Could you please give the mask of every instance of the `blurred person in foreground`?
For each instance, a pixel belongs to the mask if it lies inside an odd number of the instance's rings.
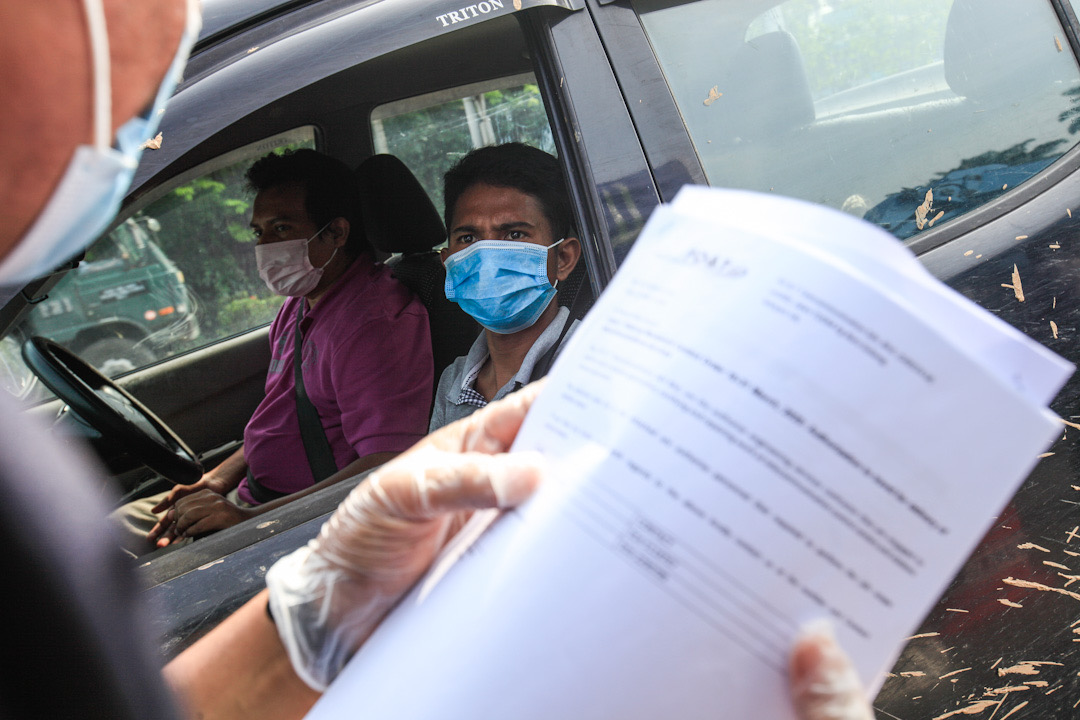
[[[505,454],[537,390],[535,385],[429,437],[356,488],[309,548],[305,564],[290,571],[292,581],[325,588],[327,580],[353,600],[345,614],[328,614],[328,623],[310,622],[310,612],[283,612],[276,626],[267,613],[267,591],[261,593],[166,667],[162,683],[132,573],[105,521],[106,506],[89,480],[103,472],[88,455],[54,441],[43,427],[0,396],[0,488],[0,539],[4,544],[5,610],[25,627],[5,642],[6,670],[0,677],[0,717],[176,718],[175,699],[194,717],[301,717],[319,695],[303,680],[319,663],[294,665],[285,646],[303,636],[310,658],[325,657],[333,644],[345,642],[333,656],[343,659],[355,651],[396,600],[419,578],[440,546],[444,528],[457,527],[470,508],[514,505],[527,497],[541,478],[536,457]],[[155,131],[158,104],[165,99],[198,31],[198,12],[195,0],[67,0],[59,3],[0,3],[0,24],[9,29],[0,45],[6,113],[0,114],[0,174],[9,198],[8,221],[0,231],[0,286],[7,294],[73,256],[106,228],[131,180],[140,143]],[[816,633],[799,640],[792,657],[791,679],[794,703],[803,720],[867,719],[872,716],[848,662],[828,636]]]

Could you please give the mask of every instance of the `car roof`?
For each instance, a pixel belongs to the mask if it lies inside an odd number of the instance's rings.
[[[201,0],[202,20],[202,28],[198,41],[201,46],[248,26],[264,20],[268,17],[285,12],[301,5],[309,4],[315,0]]]

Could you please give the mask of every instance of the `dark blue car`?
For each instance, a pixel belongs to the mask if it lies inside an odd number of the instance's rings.
[[[147,150],[117,224],[152,216],[161,225],[156,239],[198,302],[199,336],[115,379],[183,439],[152,443],[105,429],[91,407],[61,413],[63,426],[80,413],[122,492],[136,495],[162,486],[145,464],[180,482],[234,450],[262,391],[268,357],[267,325],[278,307],[255,273],[242,173],[254,159],[277,147],[316,147],[355,166],[376,153],[402,159],[441,210],[440,174],[472,147],[518,139],[557,154],[566,171],[585,255],[582,274],[560,290],[560,301],[581,317],[612,277],[652,210],[690,182],[800,197],[863,217],[901,238],[934,275],[1059,354],[1080,364],[1080,23],[1071,0],[422,0],[205,0],[203,33],[163,120],[161,149]],[[1054,402],[1063,431],[901,655],[875,702],[879,717],[1070,718],[1080,712],[1077,654],[1080,626],[1080,379],[1073,379]],[[140,566],[166,655],[173,656],[259,589],[268,564],[306,540],[349,487],[347,482],[193,544],[150,557]],[[418,228],[409,248],[390,238],[373,238],[385,257],[429,254],[443,239],[440,228]],[[37,281],[4,308],[0,324],[13,339],[30,302],[46,296],[57,277]],[[12,341],[4,341],[2,385],[30,398],[31,375],[12,361]],[[437,365],[462,352],[461,340],[447,333]],[[66,403],[53,398],[26,411],[55,416]]]

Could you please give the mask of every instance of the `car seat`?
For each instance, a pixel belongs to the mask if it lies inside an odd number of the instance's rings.
[[[800,50],[794,37],[786,31],[772,31],[748,40],[736,51],[723,85],[725,102],[718,104],[719,128],[724,137],[746,141],[775,138],[792,129],[811,123],[815,118],[814,106],[806,73]]]
[[[1013,0],[956,0],[949,12],[943,51],[946,81],[957,94],[979,104],[1014,103],[1019,99],[1050,92],[1064,82],[1057,92],[1066,90],[1076,78],[1076,66],[1063,31],[1059,37],[1053,39],[1051,29],[1055,25],[1052,8]]]
[[[444,292],[445,271],[436,248],[446,240],[445,228],[439,214],[424,189],[405,165],[393,155],[377,154],[363,161],[355,170],[360,190],[362,219],[368,239],[377,251],[391,255],[387,262],[396,277],[416,294],[429,313],[436,385],[444,368],[460,355],[465,355],[480,332],[480,326],[456,304],[446,299]]]

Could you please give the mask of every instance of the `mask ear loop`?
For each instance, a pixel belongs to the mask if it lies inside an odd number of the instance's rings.
[[[112,145],[110,56],[109,40],[105,14],[102,0],[83,0],[88,22],[93,82],[93,139],[95,147],[108,150]]]
[[[309,246],[313,240],[321,235],[333,222],[333,220],[331,220],[316,233],[306,241],[305,247]],[[317,269],[321,271],[333,260],[336,255],[336,253],[339,248],[335,246],[333,253],[325,263]]]
[[[565,237],[547,247],[547,250],[549,250],[556,247],[563,242],[566,238]],[[553,288],[557,290],[559,281],[557,278],[552,285]]]

